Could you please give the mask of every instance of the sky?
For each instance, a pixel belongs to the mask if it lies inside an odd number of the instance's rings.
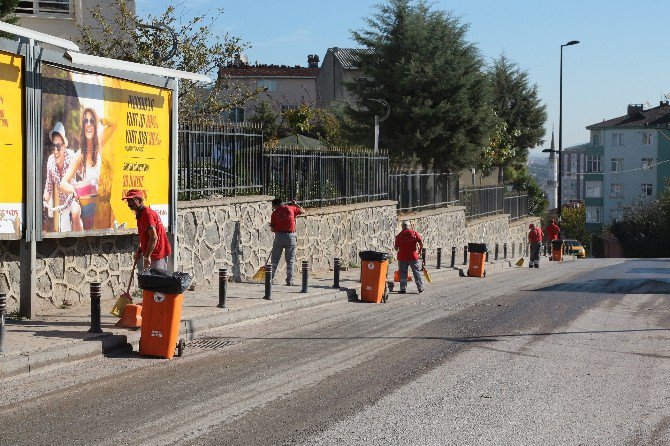
[[[547,107],[548,117],[544,145],[533,150],[531,155],[539,155],[542,148],[549,148],[553,128],[557,148],[559,140],[560,45],[576,39],[580,44],[563,48],[563,148],[588,142],[589,136],[586,126],[626,114],[627,104],[645,104],[656,107],[670,91],[670,60],[667,49],[670,0],[647,0],[643,2],[619,0],[435,0],[432,8],[451,12],[469,27],[468,40],[477,44],[485,60],[490,63],[503,53],[528,73],[530,81],[538,86],[540,98]],[[217,23],[222,32],[238,37],[252,46],[245,53],[251,63],[307,66],[307,54],[317,54],[322,61],[328,47],[353,48],[357,46],[351,36],[351,31],[367,29],[365,19],[376,11],[375,5],[383,0],[190,0],[137,0],[137,15],[158,14],[169,4],[182,5],[177,8],[185,17],[222,8],[223,14]]]

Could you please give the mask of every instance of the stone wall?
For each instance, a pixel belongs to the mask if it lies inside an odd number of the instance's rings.
[[[18,310],[19,302],[20,265],[19,262],[19,241],[0,241],[0,293],[5,293],[7,298],[7,312],[13,312]]]
[[[359,252],[366,250],[373,250],[385,252],[392,252],[396,223],[396,201],[378,201],[374,202],[322,208],[314,208],[308,209],[305,216],[297,218],[296,229],[298,236],[297,269],[301,260],[308,260],[313,270],[326,270],[330,268],[334,257],[341,257],[343,265],[353,264],[360,265]]]
[[[260,266],[264,265],[272,247],[273,236],[269,226],[272,196],[251,196],[209,200],[201,200],[189,202],[180,202],[178,214],[178,269],[192,274],[198,285],[213,285],[218,279],[218,268],[226,268],[236,281],[243,281],[252,276]]]
[[[313,270],[328,270],[334,257],[340,257],[344,265],[359,264],[358,251],[369,250],[392,252],[394,236],[400,229],[400,220],[409,220],[423,236],[429,258],[435,258],[437,247],[443,248],[443,262],[448,262],[451,247],[456,246],[461,254],[463,245],[469,242],[502,243],[525,243],[529,221],[539,223],[538,218],[524,219],[510,223],[506,214],[466,222],[464,207],[451,207],[397,216],[395,201],[380,201],[350,205],[308,209],[307,214],[297,219],[298,244],[296,270],[300,268],[300,260],[307,259]],[[268,224],[271,213],[271,196],[251,196],[180,203],[178,214],[177,268],[193,275],[199,287],[216,285],[219,268],[227,268],[236,281],[246,281],[265,263],[271,251],[273,236]],[[37,311],[42,306],[56,306],[67,303],[88,301],[90,281],[102,282],[103,298],[110,298],[124,289],[130,276],[137,239],[134,230],[112,236],[46,239],[38,243],[36,271]],[[19,241],[0,241],[0,292],[8,293],[8,308],[10,312],[18,309],[20,272],[19,265]],[[285,267],[282,259],[278,273],[283,276]]]

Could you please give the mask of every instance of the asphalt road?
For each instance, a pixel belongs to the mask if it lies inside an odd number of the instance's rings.
[[[210,334],[210,345],[190,346],[185,357],[170,361],[141,358],[132,353],[74,363],[0,381],[0,445],[121,445],[125,444],[262,445],[285,444],[316,445],[670,445],[670,357],[667,346],[670,335],[670,260],[588,260],[544,265],[539,270],[522,268],[491,271],[485,279],[461,278],[435,283],[423,294],[392,295],[387,304],[337,303],[234,326]]]

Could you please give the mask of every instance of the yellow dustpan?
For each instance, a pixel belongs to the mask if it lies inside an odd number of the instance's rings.
[[[125,308],[127,304],[132,304],[133,300],[130,294],[130,288],[133,281],[135,270],[137,263],[137,258],[135,258],[131,272],[131,275],[126,291],[119,296],[114,305],[110,313],[115,316],[120,318],[122,315]]]
[[[253,282],[254,281],[258,281],[259,282],[264,281],[265,277],[265,266],[268,262],[270,258],[271,254],[267,257],[265,264],[260,266],[260,267],[257,271],[252,277]]]
[[[524,261],[525,259],[523,257],[519,259],[515,264],[516,266],[520,267],[524,265]]]

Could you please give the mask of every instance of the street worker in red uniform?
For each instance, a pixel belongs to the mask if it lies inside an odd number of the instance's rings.
[[[530,253],[529,268],[539,268],[540,256],[540,250],[542,245],[543,233],[541,228],[535,226],[532,222],[529,226],[528,239],[530,246]]]
[[[549,242],[559,239],[560,232],[560,228],[556,223],[556,221],[552,219],[550,224],[546,227],[545,231]]]
[[[282,252],[285,251],[285,258],[287,267],[286,278],[286,284],[290,286],[294,285],[293,278],[295,260],[297,244],[297,240],[295,232],[296,227],[295,220],[296,216],[305,214],[305,210],[301,207],[297,205],[295,199],[288,204],[283,204],[281,199],[276,198],[272,201],[273,211],[271,217],[270,226],[275,235],[271,259],[273,280],[275,275]]]
[[[397,252],[397,259],[399,264],[400,284],[400,288],[399,293],[402,294],[406,293],[408,268],[412,269],[413,276],[419,293],[422,293],[425,289],[421,272],[422,268],[419,262],[419,253],[423,248],[423,242],[421,236],[415,231],[410,228],[409,222],[403,221],[401,225],[403,229],[396,236],[394,246]]]
[[[144,193],[140,190],[132,189],[127,191],[123,198],[127,203],[128,207],[136,214],[139,239],[139,247],[136,252],[135,257],[141,270],[153,268],[168,270],[168,258],[171,253],[171,247],[167,237],[165,229],[158,214],[149,207],[144,205]]]

